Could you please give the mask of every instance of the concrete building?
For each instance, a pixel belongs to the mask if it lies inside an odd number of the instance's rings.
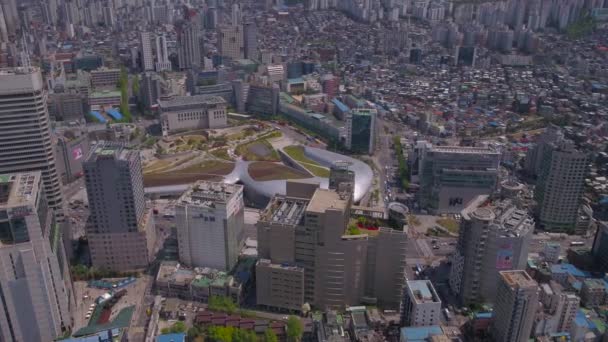
[[[65,255],[59,228],[49,207],[44,194],[41,173],[37,172],[5,174],[0,175],[0,261],[0,286],[2,293],[0,300],[3,310],[0,316],[0,339],[7,341],[37,341],[41,342],[52,341],[61,336],[73,326],[70,307],[73,302],[67,259]]]
[[[406,233],[382,227],[372,235],[363,231],[354,235],[347,231],[353,192],[319,189],[315,183],[288,182],[285,196],[277,195],[270,202],[258,221],[258,254],[261,258],[256,267],[256,283],[258,304],[275,309],[299,310],[305,302],[320,308],[340,308],[365,302],[372,302],[386,307],[399,308],[404,282]]]
[[[246,107],[248,113],[263,115],[273,116],[278,114],[279,106],[279,95],[280,91],[279,86],[275,84],[268,86],[256,84],[250,84],[248,93],[247,94]]]
[[[89,221],[86,227],[92,262],[95,267],[121,271],[145,268],[151,259],[154,251],[155,240],[154,223],[151,210],[145,207],[142,170],[139,152],[127,149],[120,144],[103,142],[92,148],[83,166],[90,211]]]
[[[606,286],[602,279],[585,279],[582,286],[581,291],[581,302],[584,307],[591,308],[598,307],[605,304],[607,295],[606,290]]]
[[[90,74],[91,85],[93,88],[104,87],[115,88],[118,84],[120,77],[121,70],[117,68],[110,68],[102,67],[91,71]]]
[[[406,282],[406,286],[402,310],[402,319],[401,324],[404,326],[426,326],[439,324],[441,321],[441,301],[430,280],[415,280]]]
[[[608,272],[608,223],[604,221],[599,221],[597,231],[595,236],[593,245],[592,252],[596,265],[604,272]]]
[[[171,63],[169,57],[167,46],[167,40],[165,34],[160,34],[155,37],[156,51],[156,56],[155,71],[158,72],[164,71],[171,70]]]
[[[421,208],[436,213],[457,213],[468,206],[470,202],[480,195],[488,195],[494,191],[497,186],[500,157],[500,153],[494,149],[478,147],[444,146],[434,146],[425,142],[419,142],[417,148],[419,157],[418,157],[420,188],[417,194]]]
[[[143,105],[145,110],[149,110],[156,105],[157,105],[158,101],[162,94],[161,86],[162,78],[157,74],[152,72],[148,72],[141,75],[140,90],[141,101]]]
[[[68,122],[81,120],[84,118],[85,108],[85,98],[82,94],[66,93],[57,93],[49,95],[49,114],[57,121],[63,121]]]
[[[78,128],[73,130],[67,130],[57,134],[57,138],[55,146],[55,150],[57,158],[57,170],[63,184],[66,184],[72,182],[83,175],[83,167],[82,165],[85,158],[88,155],[90,147],[88,135],[86,131],[80,131]]]
[[[554,125],[549,125],[539,137],[535,145],[527,151],[524,165],[524,169],[528,175],[537,178],[541,173],[542,169],[543,157],[552,144],[553,144],[564,139],[563,133],[559,127]]]
[[[484,302],[493,303],[497,296],[498,272],[509,270],[522,270],[526,267],[528,252],[534,228],[534,222],[527,212],[517,207],[509,200],[493,203],[487,201],[487,196],[481,196],[461,213],[462,217],[458,244],[453,259],[450,277],[450,286],[454,292],[458,294],[463,305]]]
[[[538,203],[537,212],[539,226],[543,229],[554,231],[575,231],[584,189],[584,181],[588,161],[587,156],[576,149],[572,141],[565,140],[549,145],[544,151],[541,172],[535,190],[535,199]]]
[[[558,263],[560,255],[561,250],[561,246],[558,242],[546,242],[543,248],[543,256],[545,261],[552,263]]]
[[[356,153],[373,154],[374,150],[374,146],[376,129],[375,122],[376,122],[377,110],[373,109],[360,108],[352,110],[346,114],[346,134],[345,147]]]
[[[229,271],[236,265],[243,242],[244,209],[243,196],[243,186],[204,181],[198,181],[179,198],[175,208],[179,257],[181,262],[192,267],[208,267],[220,270]]]
[[[501,271],[498,284],[497,297],[494,308],[494,321],[492,329],[493,340],[499,342],[521,342],[528,341],[530,337],[538,304],[538,285],[525,271],[517,270],[511,271]]]
[[[573,325],[573,322],[579,309],[580,299],[576,294],[565,292],[559,283],[552,281],[552,282],[540,284],[540,291],[539,300],[542,305],[542,310],[539,310],[534,325],[533,332],[534,336],[549,336],[556,333],[569,332]]]
[[[259,56],[258,49],[258,40],[257,35],[258,31],[255,22],[248,22],[243,25],[244,57],[251,60],[259,60],[258,54]]]
[[[245,48],[244,44],[243,25],[232,25],[230,26],[223,26],[218,29],[218,47],[219,53],[222,57],[227,58],[234,60],[238,59],[242,59],[245,57],[244,53]]]
[[[199,32],[198,26],[195,22],[189,21],[181,26],[178,31],[178,62],[180,70],[187,70],[201,66],[201,62]]]
[[[150,32],[140,32],[140,42],[141,62],[141,66],[143,71],[149,71],[154,70],[154,59],[152,47],[151,38]]]
[[[0,102],[2,106],[0,110],[0,174],[38,170],[42,172],[42,177],[49,206],[55,209],[60,209],[62,204],[62,197],[59,176],[57,172],[54,150],[52,144],[49,118],[43,81],[39,69],[33,68],[0,69]]]
[[[193,96],[178,96],[166,101],[159,101],[162,131],[164,136],[177,132],[198,129],[210,129],[226,127],[227,123],[227,102],[222,98],[218,96],[199,95]]]

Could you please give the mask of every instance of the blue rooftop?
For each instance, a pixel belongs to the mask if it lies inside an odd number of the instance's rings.
[[[580,310],[579,310],[576,315],[575,318],[575,323],[578,327],[579,326],[590,328],[592,327],[592,322],[588,320],[587,319],[584,312]]]
[[[186,334],[182,333],[176,333],[172,334],[167,334],[161,335],[156,337],[156,342],[185,342]]]
[[[575,266],[571,264],[563,263],[565,264],[556,264],[551,266],[551,273],[554,274],[561,274],[566,273],[571,275],[575,277],[585,278],[590,276],[588,272],[586,272],[582,271]]]
[[[111,330],[104,330],[92,335],[87,336],[70,338],[62,340],[60,341],[64,342],[111,342],[113,337],[120,335],[120,329],[116,328]]]
[[[345,112],[349,111],[349,107],[347,106],[342,102],[337,99],[333,99],[332,102],[341,112]]]
[[[434,325],[435,326],[413,327],[407,327],[401,328],[401,340],[409,342],[424,342],[432,336],[437,335],[442,335],[443,333],[442,329],[438,326]]]
[[[304,83],[304,82],[303,78],[299,77],[297,78],[292,78],[288,79],[288,83],[291,84],[295,84]]]
[[[479,312],[475,314],[475,318],[480,319],[488,319],[492,318],[492,312]]]

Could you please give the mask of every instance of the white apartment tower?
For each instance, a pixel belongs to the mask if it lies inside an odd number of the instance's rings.
[[[53,341],[71,327],[70,301],[71,289],[68,271],[61,238],[52,213],[47,204],[41,180],[41,173],[38,171],[27,173],[0,174],[0,306],[0,341],[25,341],[40,342]]]
[[[86,229],[93,265],[100,268],[121,271],[145,268],[148,264],[153,253],[155,241],[153,217],[150,210],[146,209],[144,199],[143,177],[139,152],[127,149],[120,144],[103,142],[91,148],[90,153],[83,165],[87,192],[91,214]]]
[[[0,174],[38,170],[42,172],[42,177],[49,206],[55,209],[61,209],[62,199],[60,180],[56,168],[53,143],[51,139],[50,124],[43,81],[39,69],[32,67],[26,68],[0,69]]]
[[[547,230],[560,231],[571,231],[575,229],[584,190],[584,181],[588,161],[587,156],[576,149],[573,142],[569,140],[562,140],[547,146],[543,151],[541,171],[535,191],[535,199],[538,203],[537,214],[540,227]]]
[[[243,193],[243,186],[204,181],[199,181],[183,194],[176,205],[176,221],[180,262],[192,267],[208,267],[220,270],[229,271],[236,265],[243,240],[244,210]]]
[[[141,32],[140,35],[141,59],[141,66],[144,71],[149,71],[154,70],[154,59],[151,41],[151,36],[149,32]]]
[[[531,333],[538,304],[538,284],[525,271],[517,270],[512,271],[501,271],[497,290],[498,294],[494,309],[494,322],[492,327],[493,341],[502,342],[524,342],[529,340]]]

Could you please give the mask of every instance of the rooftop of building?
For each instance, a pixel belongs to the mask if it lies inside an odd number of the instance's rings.
[[[102,66],[102,67],[90,71],[91,74],[109,72],[116,72],[120,73],[121,70],[118,68],[110,68]]]
[[[583,282],[584,287],[585,287],[591,290],[601,290],[599,289],[605,290],[607,286],[607,285],[604,280],[600,279],[585,279]]]
[[[442,303],[438,296],[430,280],[413,280],[411,281],[407,281],[407,286],[415,298],[414,298],[417,304],[434,303]]]
[[[31,173],[0,174],[0,208],[6,208],[20,206],[30,204],[35,207],[35,203],[39,190],[41,174],[37,172],[33,172]]]
[[[354,115],[365,116],[370,116],[378,113],[376,109],[368,108],[357,108],[352,110],[352,114]]]
[[[304,272],[304,268],[293,264],[287,263],[273,263],[271,260],[267,259],[261,259],[258,261],[258,265],[259,265],[271,268],[287,270],[302,272]]]
[[[443,153],[447,153],[470,154],[487,154],[500,155],[500,152],[490,147],[480,147],[458,146],[445,146],[431,145],[430,151],[434,152]]]
[[[537,287],[538,285],[536,281],[526,272],[522,270],[512,270],[508,271],[500,271],[500,275],[507,285],[511,287]]]
[[[206,207],[213,208],[218,204],[225,204],[231,200],[235,196],[243,192],[243,186],[238,184],[228,184],[220,182],[203,181],[201,180],[192,185],[180,198],[178,202],[180,204],[192,204]]]
[[[223,271],[205,267],[206,268],[188,268],[176,262],[162,262],[159,268],[156,279],[157,282],[168,282],[175,285],[201,287],[207,287],[212,286],[216,287],[233,286],[238,286],[238,284],[232,276]]]
[[[175,96],[169,100],[163,101],[164,100],[159,101],[160,108],[166,108],[182,106],[203,105],[227,105],[226,101],[220,96],[208,95],[196,95],[192,96]]]
[[[517,237],[526,235],[532,232],[534,228],[534,222],[527,210],[519,208],[509,199],[497,201],[490,201],[488,195],[480,195],[475,199],[461,212],[464,219],[474,218],[480,220],[493,222],[495,230],[500,236],[507,237]]]
[[[427,341],[430,337],[438,335],[443,335],[443,332],[440,326],[432,325],[433,326],[413,327],[405,327],[401,328],[401,341],[414,342],[423,342]]]
[[[89,94],[89,98],[93,99],[100,98],[110,98],[121,97],[121,95],[120,91],[112,90],[103,90],[105,91],[100,91],[92,92]]]
[[[88,162],[94,162],[100,159],[106,159],[127,160],[132,155],[140,153],[134,150],[130,150],[126,148],[123,144],[115,142],[109,142],[103,141],[92,147],[86,160]]]
[[[313,195],[308,205],[307,210],[308,212],[323,213],[330,209],[334,209],[346,211],[349,204],[350,193],[339,193],[335,191],[331,190],[323,189],[317,189]]]
[[[305,199],[286,197],[288,196],[277,196],[273,197],[264,211],[260,216],[260,221],[276,224],[293,225],[298,225],[301,223],[309,201]]]
[[[37,67],[29,66],[31,67],[26,67],[4,68],[0,68],[0,76],[21,75],[26,75],[35,73],[40,71]]]
[[[559,263],[561,264],[557,264],[551,265],[551,273],[554,274],[568,274],[578,278],[584,278],[590,276],[588,273],[579,269],[575,266],[571,264],[565,263]]]

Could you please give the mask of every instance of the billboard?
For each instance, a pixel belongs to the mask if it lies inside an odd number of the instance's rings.
[[[79,147],[75,147],[72,151],[72,156],[74,160],[78,160],[82,158],[83,156],[82,149],[79,145]]]
[[[497,252],[496,265],[496,270],[508,270],[513,269],[513,252],[512,247],[509,243],[505,245],[500,246]]]

